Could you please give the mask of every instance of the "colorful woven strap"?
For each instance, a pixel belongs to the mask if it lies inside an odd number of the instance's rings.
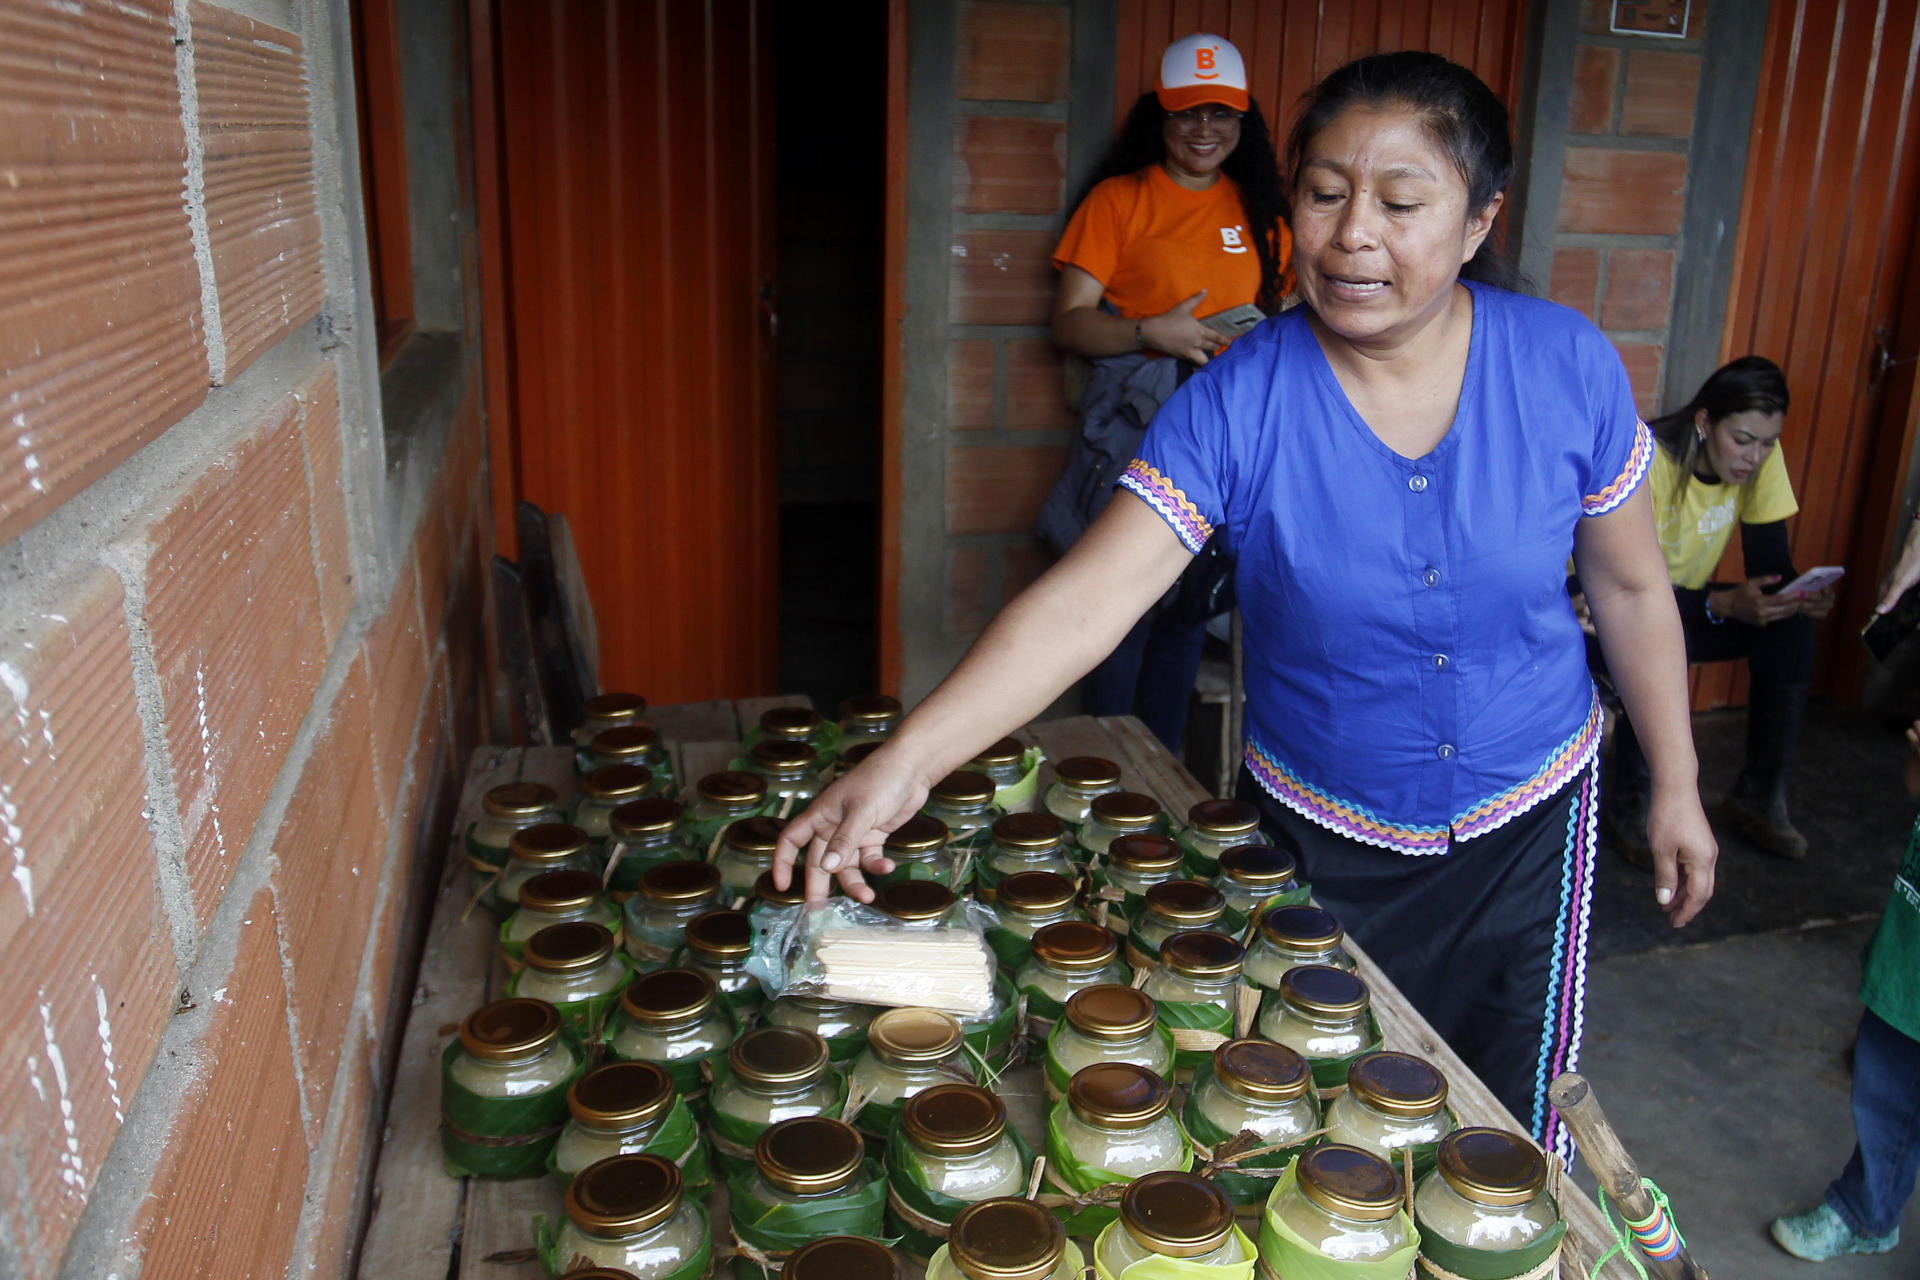
[[[1617,1214],[1622,1225],[1615,1227],[1615,1243],[1594,1263],[1593,1276],[1600,1277],[1607,1262],[1618,1252],[1642,1280],[1646,1280],[1646,1273],[1629,1241],[1649,1257],[1662,1261],[1677,1258],[1686,1244],[1673,1218],[1668,1197],[1651,1179],[1642,1177],[1641,1182],[1653,1203],[1652,1213],[1643,1221],[1630,1219],[1615,1205],[1610,1205],[1603,1185],[1597,1191],[1603,1214],[1612,1223],[1612,1215]]]

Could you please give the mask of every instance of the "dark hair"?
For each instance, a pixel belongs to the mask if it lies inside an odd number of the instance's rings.
[[[1302,98],[1301,113],[1291,133],[1287,150],[1289,191],[1297,184],[1309,142],[1351,107],[1404,106],[1419,115],[1428,133],[1441,145],[1467,185],[1469,213],[1483,211],[1513,178],[1514,162],[1508,111],[1496,94],[1471,71],[1433,52],[1402,51],[1361,57],[1331,72]],[[1459,273],[1465,278],[1508,288],[1518,286],[1518,275],[1491,233]]]
[[[1241,122],[1239,140],[1220,168],[1236,184],[1260,266],[1261,282],[1256,302],[1264,311],[1274,312],[1290,287],[1289,274],[1279,260],[1279,228],[1290,212],[1269,128],[1257,102],[1251,99]],[[1106,179],[1131,174],[1166,161],[1164,130],[1167,114],[1153,92],[1142,93],[1074,203],[1076,210],[1095,186]]]
[[[1652,420],[1648,426],[1658,444],[1675,460],[1677,475],[1673,497],[1676,502],[1690,482],[1704,442],[1695,428],[1697,415],[1704,410],[1710,425],[1731,415],[1748,411],[1784,414],[1791,404],[1785,374],[1772,360],[1754,354],[1734,360],[1710,374],[1687,405]]]

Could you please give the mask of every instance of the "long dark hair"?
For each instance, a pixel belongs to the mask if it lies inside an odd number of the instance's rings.
[[[1279,261],[1279,228],[1290,212],[1270,130],[1257,102],[1251,99],[1241,122],[1239,140],[1220,168],[1236,184],[1261,268],[1261,285],[1255,303],[1268,313],[1277,310],[1289,287],[1284,266]],[[1073,205],[1076,210],[1095,186],[1109,178],[1131,174],[1166,160],[1164,129],[1167,114],[1153,92],[1142,93]]]
[[[1478,214],[1509,185],[1515,168],[1508,111],[1496,94],[1471,71],[1433,52],[1403,51],[1361,57],[1331,72],[1303,97],[1300,115],[1290,134],[1287,150],[1289,191],[1297,181],[1310,141],[1350,107],[1404,106],[1418,114],[1430,135],[1441,145],[1467,185],[1469,212]],[[1517,272],[1491,232],[1459,274],[1465,278],[1513,290],[1521,284]]]
[[[1677,475],[1671,501],[1676,504],[1690,482],[1704,445],[1696,426],[1697,415],[1703,411],[1712,425],[1733,414],[1749,411],[1784,414],[1791,403],[1785,374],[1773,361],[1755,354],[1735,359],[1710,375],[1687,404],[1647,423],[1657,443],[1675,460]]]

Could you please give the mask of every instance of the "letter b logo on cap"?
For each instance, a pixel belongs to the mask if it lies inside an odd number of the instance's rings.
[[[1218,77],[1218,73],[1215,69],[1216,63],[1216,50],[1211,47],[1200,47],[1195,50],[1196,58],[1196,78],[1212,79]]]
[[[1232,43],[1217,35],[1196,32],[1172,43],[1163,53],[1156,91],[1162,108],[1172,113],[1206,104],[1219,104],[1244,113],[1249,105],[1247,74],[1241,54]]]

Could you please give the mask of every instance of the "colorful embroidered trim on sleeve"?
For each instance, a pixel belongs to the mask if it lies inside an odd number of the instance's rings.
[[[1172,481],[1158,470],[1143,460],[1135,458],[1117,482],[1146,502],[1162,516],[1191,553],[1198,555],[1213,532],[1213,527]]]
[[[1652,461],[1653,442],[1650,431],[1644,421],[1637,421],[1630,455],[1620,475],[1597,494],[1584,496],[1582,502],[1584,516],[1598,516],[1612,510],[1632,494],[1642,481]]]
[[[1526,812],[1564,787],[1593,760],[1598,750],[1603,722],[1602,710],[1597,692],[1593,695],[1586,723],[1556,749],[1539,772],[1529,779],[1477,805],[1456,817],[1451,823],[1456,839],[1467,840],[1494,830]]]
[[[1445,854],[1449,846],[1449,829],[1445,826],[1409,826],[1387,822],[1363,806],[1335,797],[1305,781],[1250,738],[1245,748],[1244,759],[1254,777],[1274,798],[1309,820],[1359,842],[1411,855]]]

